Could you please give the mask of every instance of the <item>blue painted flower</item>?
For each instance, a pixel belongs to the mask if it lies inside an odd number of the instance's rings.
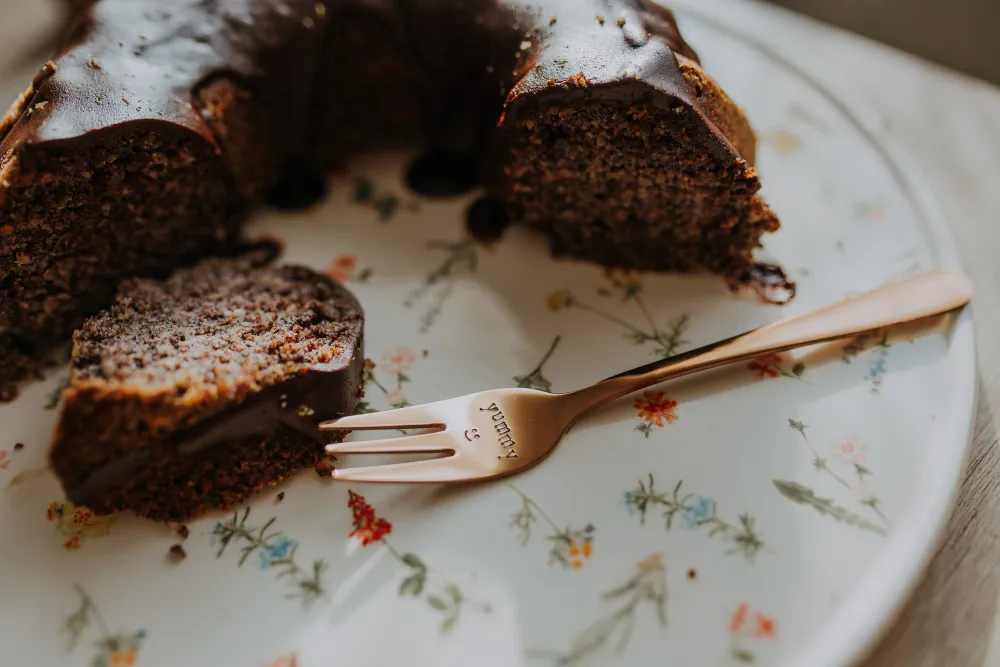
[[[282,560],[288,557],[292,549],[298,545],[296,541],[282,536],[277,538],[272,542],[263,547],[259,555],[261,569],[269,568],[274,562]]]
[[[624,495],[625,509],[629,516],[634,515],[634,507],[633,492],[625,492]]]
[[[684,508],[683,517],[688,528],[695,528],[699,526],[702,521],[712,516],[715,502],[713,499],[703,496],[698,496],[688,505]]]

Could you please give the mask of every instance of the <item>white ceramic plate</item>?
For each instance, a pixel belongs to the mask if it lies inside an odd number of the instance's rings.
[[[43,470],[63,369],[0,410],[0,652],[3,664],[360,666],[733,664],[844,665],[860,656],[890,619],[926,564],[954,497],[969,441],[975,394],[972,325],[967,313],[945,331],[912,340],[872,338],[743,365],[626,399],[577,426],[545,464],[508,482],[459,489],[350,486],[323,481],[311,471],[235,512],[190,523],[183,562],[170,562],[167,550],[181,539],[162,526],[127,516],[96,518],[65,503],[54,477]],[[429,202],[406,195],[400,181],[402,156],[371,158],[336,182],[329,202],[305,214],[261,216],[252,230],[284,238],[289,261],[306,263],[349,281],[368,311],[367,354],[376,364],[367,399],[375,410],[516,383],[564,391],[631,367],[859,292],[926,268],[958,265],[949,232],[904,162],[836,97],[734,29],[683,12],[683,28],[710,70],[749,112],[762,137],[759,164],[768,197],[785,224],[767,243],[767,254],[784,264],[799,283],[799,298],[784,311],[733,297],[712,277],[608,277],[592,265],[550,261],[542,241],[517,229],[491,250],[463,240],[463,201]],[[358,203],[359,179],[373,191]]]

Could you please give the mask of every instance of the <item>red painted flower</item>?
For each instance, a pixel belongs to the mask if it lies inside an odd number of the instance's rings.
[[[835,444],[832,448],[831,457],[848,464],[862,463],[866,459],[869,449],[867,443],[861,441],[858,436],[853,435]]]
[[[360,494],[349,491],[349,498],[348,507],[352,510],[353,529],[348,537],[358,539],[364,547],[381,540],[392,531],[392,524],[383,518],[376,516],[375,511]]]
[[[780,354],[772,354],[755,358],[747,364],[750,371],[758,373],[761,379],[776,378],[781,374],[780,367],[783,360]]]
[[[79,536],[75,536],[67,540],[63,545],[64,549],[69,550],[77,550],[80,548],[81,544]]]
[[[746,622],[749,610],[747,603],[741,603],[737,609],[731,614],[729,627],[729,631],[732,635],[738,633],[744,626]]]
[[[328,277],[342,283],[347,282],[351,277],[357,265],[358,260],[356,255],[338,255],[326,268],[323,273]]]
[[[647,422],[660,427],[664,426],[664,418],[667,423],[672,423],[678,419],[676,412],[677,402],[667,398],[663,392],[651,390],[646,390],[642,397],[635,400],[634,407],[638,412],[638,416]]]
[[[776,624],[774,619],[755,611],[754,617],[755,623],[752,636],[757,639],[773,639],[776,635]]]

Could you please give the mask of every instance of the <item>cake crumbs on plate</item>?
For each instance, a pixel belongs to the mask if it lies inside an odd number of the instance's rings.
[[[276,503],[278,503],[282,502],[285,496],[285,492],[284,491],[277,493],[276,499]]]
[[[18,442],[13,447],[14,451],[19,451],[23,449],[24,449],[24,444],[20,442]]]
[[[171,561],[176,563],[186,558],[187,554],[182,545],[178,543],[173,545],[170,547],[168,556]]]
[[[328,459],[324,459],[315,464],[314,469],[319,477],[331,477],[334,470],[334,465],[332,460]]]

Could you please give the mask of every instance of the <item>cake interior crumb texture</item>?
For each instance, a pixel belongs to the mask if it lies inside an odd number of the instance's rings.
[[[153,519],[182,521],[207,509],[231,507],[266,486],[277,483],[298,469],[315,466],[324,456],[317,423],[352,411],[359,398],[363,365],[361,346],[362,313],[354,297],[337,283],[302,267],[256,266],[248,259],[210,259],[161,281],[141,279],[124,283],[112,308],[88,319],[74,336],[71,378],[51,455],[52,464],[72,500],[102,513],[128,508]]]

